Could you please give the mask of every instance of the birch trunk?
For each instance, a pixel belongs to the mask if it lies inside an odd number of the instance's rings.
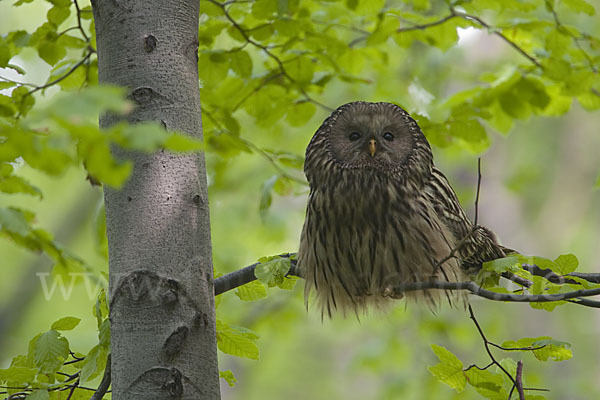
[[[121,190],[105,188],[110,273],[112,356],[112,399],[220,399],[217,360],[209,214],[204,156],[200,154],[184,155],[163,151],[152,154],[133,153],[115,149],[117,158],[133,160],[134,166],[132,176]],[[201,138],[202,133],[197,66],[199,0],[96,0],[92,2],[96,29],[99,77],[101,83],[125,86],[137,108],[126,118],[132,123],[151,120],[160,122],[170,130],[178,130]],[[107,127],[119,121],[115,115],[101,117],[101,127]]]

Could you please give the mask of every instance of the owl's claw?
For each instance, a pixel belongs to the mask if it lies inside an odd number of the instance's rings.
[[[382,292],[383,297],[389,297],[396,300],[399,300],[404,298],[404,293],[402,292],[395,291],[392,287],[388,286],[384,288],[383,293]]]

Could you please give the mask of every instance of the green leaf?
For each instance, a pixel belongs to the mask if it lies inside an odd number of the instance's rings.
[[[18,110],[22,115],[26,115],[32,108],[35,103],[35,98],[29,94],[29,90],[24,86],[22,86],[17,88],[12,91],[11,96]]]
[[[80,318],[72,317],[64,317],[52,323],[51,329],[58,331],[62,331],[71,330],[75,328],[79,323],[81,320]]]
[[[101,324],[99,328],[99,334],[98,332],[99,341],[99,345],[108,350],[109,350],[111,341],[110,320],[109,318],[106,318]]]
[[[545,46],[548,51],[552,54],[552,57],[559,58],[568,50],[571,43],[571,39],[559,29],[553,29],[547,36]]]
[[[502,390],[503,380],[502,376],[498,373],[494,373],[488,370],[481,370],[475,367],[473,367],[464,372],[468,383],[475,387],[479,388],[483,388],[489,391],[498,393]]]
[[[42,40],[37,46],[38,54],[42,59],[52,66],[65,57],[67,52],[65,47],[61,45],[57,42],[56,37],[50,37],[52,38]]]
[[[202,141],[196,138],[189,135],[176,133],[170,133],[166,138],[163,144],[164,148],[172,151],[179,152],[192,152],[199,151],[204,149],[204,145]]]
[[[109,312],[107,294],[105,288],[102,288],[99,293],[95,304],[92,310],[93,314],[97,320],[97,325],[99,329],[103,320],[108,317]]]
[[[228,384],[231,387],[235,386],[235,384],[237,381],[232,371],[231,370],[228,370],[224,371],[220,371],[219,374],[220,378],[224,379]]]
[[[512,91],[506,91],[500,95],[498,99],[501,106],[504,112],[510,116],[515,119],[525,119],[529,117],[531,113],[531,110],[528,104],[516,93]]]
[[[293,290],[294,287],[299,278],[295,276],[286,276],[281,283],[277,284],[279,288],[285,290]]]
[[[285,63],[285,69],[288,74],[300,85],[307,85],[312,79],[314,74],[314,70],[315,62],[311,59],[305,56],[299,56]]]
[[[252,14],[256,19],[261,20],[266,20],[271,19],[278,10],[278,0],[263,0],[259,1],[252,2]]]
[[[3,178],[9,176],[13,173],[14,169],[14,168],[11,164],[7,163],[0,163],[0,178]]]
[[[497,259],[483,263],[482,269],[488,271],[492,272],[496,274],[501,274],[504,272],[514,272],[520,270],[520,265],[519,260],[517,256],[511,256],[503,258]]]
[[[553,271],[558,271],[559,267],[557,263],[551,260],[542,257],[534,256],[530,256],[518,255],[517,257],[519,262],[522,264],[538,265],[537,266],[543,269],[549,269]]]
[[[287,113],[286,117],[286,121],[292,126],[303,126],[312,118],[316,111],[316,107],[314,104],[307,102],[302,102],[300,103],[295,103],[290,109]]]
[[[28,235],[31,229],[29,225],[29,222],[31,218],[25,211],[15,208],[9,207],[11,208],[0,208],[0,229],[8,232],[17,234],[21,236],[25,236]]]
[[[375,30],[367,39],[367,46],[374,46],[384,42],[393,35],[400,25],[400,21],[397,17],[389,15],[383,15],[379,20],[377,26]]]
[[[562,361],[567,360],[572,358],[573,356],[572,352],[570,348],[571,344],[566,342],[549,339],[538,340],[532,343],[532,346],[536,347],[541,346],[545,346],[538,350],[534,350],[533,352],[536,358],[542,361],[546,361],[550,358],[554,361]]]
[[[466,385],[466,377],[463,371],[463,363],[452,353],[445,348],[434,344],[431,345],[433,351],[440,361],[440,363],[429,368],[430,372],[442,382],[454,389],[459,393],[463,391]]]
[[[14,365],[5,369],[0,369],[0,381],[6,381],[25,384],[28,383],[33,382],[38,372],[38,368],[31,368],[23,366]]]
[[[556,273],[557,272],[562,275],[565,275],[569,273],[573,272],[577,269],[578,265],[578,260],[576,256],[572,254],[567,254],[565,255],[561,255],[554,261],[557,265]]]
[[[259,211],[263,217],[271,205],[272,199],[272,192],[273,188],[279,177],[279,175],[275,175],[271,177],[261,185],[260,194]]]
[[[218,347],[222,352],[236,356],[249,358],[255,360],[259,360],[259,350],[255,342],[258,338],[258,336],[252,332],[242,328],[235,328],[231,327],[219,320],[216,321],[217,343]]]
[[[94,233],[96,248],[97,252],[106,260],[108,260],[108,241],[106,233],[106,215],[104,203],[102,202],[97,209],[96,213],[93,220],[94,228]],[[103,291],[99,295],[103,295]],[[99,315],[93,314],[97,317]],[[100,298],[98,296],[98,301]]]
[[[578,95],[577,98],[578,102],[580,103],[582,107],[589,111],[594,111],[600,109],[600,95],[595,93],[591,91],[585,91]]]
[[[36,390],[29,395],[27,397],[28,400],[46,400],[50,399],[48,390],[44,389],[39,389],[41,390]]]
[[[66,7],[57,6],[56,5],[50,9],[47,13],[47,20],[51,23],[57,27],[69,17],[70,13],[70,9],[67,5]]]
[[[82,366],[80,378],[81,382],[86,382],[90,381],[94,379],[102,373],[103,373],[105,368],[108,354],[107,350],[102,346],[96,345],[89,351],[84,360]]]
[[[253,67],[252,64],[252,60],[249,54],[245,50],[242,50],[231,53],[229,56],[230,58],[230,67],[234,73],[243,78],[248,78],[252,75],[252,71]]]
[[[572,10],[579,13],[584,13],[591,16],[595,14],[595,8],[585,0],[562,0],[561,3],[565,5]]]
[[[514,349],[521,348],[534,348],[540,346],[533,346],[533,343],[537,341],[546,339],[550,339],[550,337],[543,336],[543,337],[532,338],[528,337],[522,338],[516,341],[512,340],[504,341],[501,346],[505,348]],[[533,351],[530,349],[520,350],[518,351]]]
[[[165,129],[156,122],[141,122],[143,123],[131,124],[127,124],[125,123],[119,124],[119,128],[111,131],[116,142],[125,148],[137,150],[149,153],[161,147],[169,135]]]
[[[13,175],[5,178],[0,178],[0,191],[11,194],[17,193],[21,193],[33,195],[41,198],[43,197],[41,191],[35,186],[31,184],[23,178],[18,176]]]
[[[36,121],[48,117],[61,119],[76,124],[86,121],[96,121],[98,116],[106,112],[112,112],[122,114],[126,113],[132,110],[132,105],[125,97],[125,89],[120,87],[106,85],[89,87],[77,92],[63,92],[53,98],[51,103],[36,117]]]
[[[465,141],[468,149],[476,153],[478,153],[486,149],[489,145],[489,141],[485,129],[477,119],[469,119],[467,120],[457,120],[450,123],[450,134]]]
[[[253,281],[239,287],[238,288],[235,293],[241,300],[246,301],[255,301],[267,297],[267,293],[266,289],[264,285],[258,281]]]
[[[34,352],[34,361],[43,373],[54,373],[60,368],[69,355],[69,344],[66,338],[55,330],[50,330],[40,335],[35,343]]]
[[[13,87],[17,85],[15,82],[4,81],[0,81],[0,90],[2,90]]]
[[[271,257],[264,257],[259,260],[260,264],[255,269],[254,273],[258,280],[270,287],[278,286],[284,283],[284,279],[291,266],[290,259],[286,257],[275,256]]]
[[[509,348],[526,348],[518,351],[531,351],[538,360],[546,361],[550,358],[555,361],[562,361],[572,358],[572,352],[570,349],[570,343],[556,340],[554,340],[550,337],[546,336],[534,338],[522,338],[517,341],[506,341],[502,343],[502,347]]]

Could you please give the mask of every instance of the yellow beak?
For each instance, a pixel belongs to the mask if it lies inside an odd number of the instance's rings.
[[[372,138],[369,142],[369,151],[371,156],[373,157],[375,155],[376,149],[376,141],[373,139]]]

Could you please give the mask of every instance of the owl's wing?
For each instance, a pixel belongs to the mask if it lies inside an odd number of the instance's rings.
[[[431,179],[426,188],[426,192],[430,197],[430,199],[438,216],[446,225],[454,235],[457,240],[461,240],[471,231],[473,224],[467,216],[462,207],[455,193],[444,174],[438,169],[435,166],[432,171]]]
[[[431,179],[425,190],[430,199],[439,218],[453,234],[458,243],[467,238],[460,247],[458,253],[464,270],[475,271],[480,269],[483,262],[505,257],[505,248],[499,244],[494,233],[482,226],[475,227],[464,211],[455,193],[447,179],[441,171],[434,167],[432,171]]]

